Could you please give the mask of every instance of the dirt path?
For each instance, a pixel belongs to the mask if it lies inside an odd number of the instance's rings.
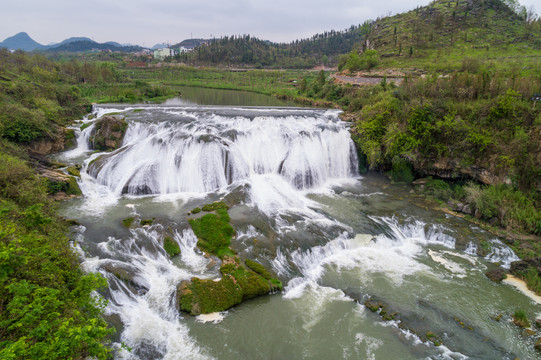
[[[360,86],[375,85],[379,84],[385,77],[355,77],[339,75],[334,74],[330,76],[340,82],[347,83]],[[392,80],[395,84],[399,85],[403,82],[403,78],[387,78],[387,82],[390,83]]]

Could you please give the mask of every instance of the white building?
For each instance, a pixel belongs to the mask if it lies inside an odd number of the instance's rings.
[[[167,48],[162,48],[160,49],[155,49],[154,51],[154,55],[153,55],[155,59],[162,60],[167,57],[171,57],[174,56],[174,52],[173,49]]]

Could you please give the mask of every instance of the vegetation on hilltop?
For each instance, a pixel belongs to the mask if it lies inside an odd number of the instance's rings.
[[[380,54],[382,67],[390,67],[406,69],[421,69],[428,71],[450,72],[461,68],[463,59],[477,59],[491,64],[499,69],[511,72],[520,71],[520,67],[527,67],[532,75],[540,71],[539,52],[541,48],[541,21],[533,11],[518,7],[515,0],[481,0],[477,1],[463,0],[437,0],[424,7],[419,7],[409,12],[378,19],[372,24],[366,37],[350,56],[358,52],[374,49]]]
[[[288,44],[279,44],[258,39],[248,35],[227,37],[209,40],[207,44],[197,47],[193,53],[178,54],[177,59],[185,63],[212,66],[228,66],[241,67],[245,66],[259,68],[265,67],[274,68],[305,69],[321,65],[328,66],[336,64],[338,56],[347,52],[365,36],[370,27],[369,22],[362,25],[353,26],[343,31],[330,31],[315,35],[309,39],[297,40]]]

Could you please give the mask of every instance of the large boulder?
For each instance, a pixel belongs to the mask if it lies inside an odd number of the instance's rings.
[[[502,268],[499,268],[488,271],[485,275],[489,278],[489,279],[495,282],[501,282],[506,276],[505,272]]]
[[[122,145],[125,133],[127,129],[128,125],[124,117],[116,116],[104,116],[96,122],[90,140],[91,145],[95,150],[106,151],[110,151],[118,149]]]

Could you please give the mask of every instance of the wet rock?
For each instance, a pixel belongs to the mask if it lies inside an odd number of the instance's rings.
[[[498,269],[491,270],[485,273],[486,276],[491,280],[495,282],[501,282],[506,276],[505,271],[501,268],[496,268]]]
[[[109,151],[118,149],[122,144],[124,136],[128,126],[127,122],[124,119],[124,117],[110,116],[105,116],[96,122],[90,139],[93,149],[104,151]]]
[[[101,266],[104,270],[112,274],[125,283],[132,292],[143,295],[148,292],[148,288],[141,284],[136,281],[136,270],[126,265],[120,265],[116,263],[108,263]]]
[[[530,266],[527,262],[523,260],[519,260],[519,261],[512,262],[510,268],[510,272],[515,275],[518,275],[526,271],[527,271]]]
[[[180,310],[195,315],[224,311],[248,299],[268,294],[275,291],[282,289],[282,285],[279,280],[272,278],[267,279],[249,267],[237,257],[231,257],[225,256],[220,271],[223,277],[219,280],[201,279],[195,277],[188,281],[181,282],[177,289],[177,305]],[[250,265],[260,272],[268,274],[265,269],[261,270],[262,266],[252,261],[247,261]]]
[[[537,351],[541,352],[541,338],[539,338],[535,344],[534,346]]]
[[[364,304],[367,308],[373,312],[377,312],[380,308],[380,304],[378,301],[372,300],[368,300],[364,302]]]

